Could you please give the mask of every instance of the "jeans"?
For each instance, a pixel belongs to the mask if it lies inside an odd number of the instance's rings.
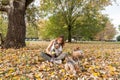
[[[44,59],[50,61],[51,61],[51,60],[53,57],[49,54],[42,52],[41,52],[40,56]],[[63,53],[59,55],[60,56],[55,57],[55,60],[64,60],[67,55],[67,53]]]

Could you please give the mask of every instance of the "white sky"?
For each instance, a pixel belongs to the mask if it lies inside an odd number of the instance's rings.
[[[108,14],[108,16],[116,28],[119,24],[120,26],[120,0],[117,0],[117,5],[115,2],[114,4],[107,7],[106,8],[103,12],[102,10],[103,13]],[[118,4],[119,4],[119,5],[118,6]]]
[[[114,36],[114,40],[116,36],[117,37],[119,34],[120,36],[120,30],[119,32],[118,27],[120,24],[120,0],[117,0],[117,5],[115,2],[114,4],[107,7],[106,8],[104,11],[101,11],[105,14],[108,14],[108,18],[109,17],[111,21],[114,26],[115,27],[116,27],[117,32],[118,32],[115,37]],[[119,4],[119,5],[118,6],[118,4]]]

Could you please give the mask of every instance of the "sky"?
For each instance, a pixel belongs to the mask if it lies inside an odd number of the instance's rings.
[[[106,7],[104,11],[102,11],[103,14],[107,14],[111,21],[114,26],[115,28],[116,26],[117,33],[114,38],[115,39],[119,34],[120,36],[120,30],[119,32],[118,27],[120,24],[120,0],[117,0],[117,3],[113,3],[113,5],[111,5],[107,7]],[[119,4],[119,5],[118,6],[118,4]]]
[[[106,7],[104,11],[101,11],[105,14],[108,14],[108,16],[112,22],[115,27],[118,27],[116,26],[120,25],[120,0],[117,0],[117,3],[113,3],[113,5],[111,5],[107,7]],[[118,6],[118,4],[119,4],[119,5]]]

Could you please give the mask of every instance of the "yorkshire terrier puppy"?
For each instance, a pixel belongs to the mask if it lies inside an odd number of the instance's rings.
[[[74,58],[79,58],[77,59],[82,58],[84,57],[83,51],[79,49],[81,48],[77,47],[75,49],[74,47],[72,54],[70,55]]]
[[[65,68],[67,72],[68,70],[68,73],[75,75],[76,75],[77,71],[79,71],[79,62],[81,57],[83,57],[83,53],[79,48],[78,46],[77,48],[75,48],[71,54],[72,55],[70,55],[66,57],[66,61]]]

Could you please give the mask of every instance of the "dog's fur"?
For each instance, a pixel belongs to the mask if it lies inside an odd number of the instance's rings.
[[[75,75],[76,75],[76,74],[79,69],[79,62],[81,57],[83,57],[83,55],[82,51],[80,51],[79,47],[78,47],[74,49],[71,55],[67,56],[66,58],[66,62],[65,67],[66,71],[68,71],[71,75],[71,73]]]
[[[79,66],[76,60],[75,62],[72,57],[67,57],[66,61],[67,61],[65,65],[66,72],[67,70],[68,72],[68,73],[76,75],[76,70],[78,70]]]

